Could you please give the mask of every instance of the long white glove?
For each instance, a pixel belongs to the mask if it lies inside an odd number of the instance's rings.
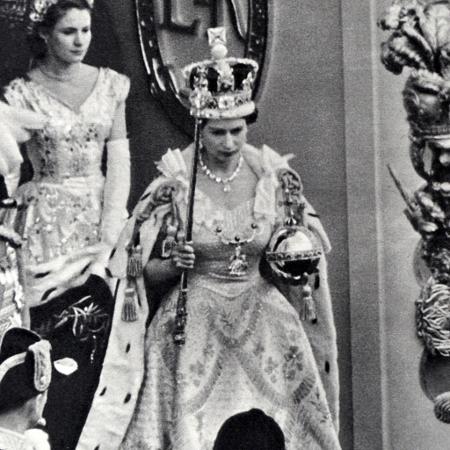
[[[29,130],[34,130],[43,128],[46,119],[43,115],[27,110],[21,109],[8,105],[4,102],[0,102],[0,175],[4,176],[9,194],[12,195],[16,189],[19,181],[20,171],[20,165],[23,161],[18,144],[27,141],[30,137]]]
[[[126,138],[113,140],[107,142],[107,168],[103,199],[103,206],[101,224],[101,242],[103,249],[92,269],[92,273],[104,277],[104,271],[108,261],[110,253],[116,243],[122,229],[128,216],[127,205],[130,187],[130,167],[129,142]]]

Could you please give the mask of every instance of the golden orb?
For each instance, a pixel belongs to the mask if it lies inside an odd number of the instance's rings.
[[[281,226],[273,235],[266,252],[266,258],[274,274],[284,280],[293,284],[300,283],[303,276],[314,273],[316,271],[322,251],[319,241],[313,232],[304,226],[290,225]]]

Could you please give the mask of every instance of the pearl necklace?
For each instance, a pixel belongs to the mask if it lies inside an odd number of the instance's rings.
[[[78,75],[79,71],[73,74],[62,75],[58,75],[53,73],[48,72],[41,67],[43,66],[38,66],[39,71],[47,78],[61,82],[66,82],[73,81]]]
[[[230,183],[235,179],[239,172],[242,166],[243,158],[241,153],[238,164],[236,168],[231,175],[227,178],[222,178],[213,173],[207,166],[203,160],[201,152],[199,155],[199,163],[202,170],[208,178],[219,184],[224,184],[223,191],[226,193],[230,192],[231,188]]]

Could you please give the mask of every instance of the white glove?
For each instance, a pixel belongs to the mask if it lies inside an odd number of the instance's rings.
[[[31,450],[51,450],[48,434],[44,431],[40,429],[35,429],[34,428],[26,430],[24,434],[29,445]]]
[[[115,139],[107,142],[107,165],[106,178],[103,197],[103,206],[101,224],[101,243],[103,248],[100,253],[96,263],[92,266],[92,273],[105,277],[105,268],[108,262],[109,256],[112,249],[116,243],[128,216],[127,205],[130,187],[130,167],[129,144],[128,139]]]

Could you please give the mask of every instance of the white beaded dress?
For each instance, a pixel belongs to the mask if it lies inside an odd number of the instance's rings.
[[[119,168],[124,176],[114,180],[115,189],[120,191],[120,202],[116,200],[116,208],[105,208],[108,182],[119,169],[112,164],[113,155],[117,166],[117,155],[108,154],[106,165],[104,160],[105,144],[110,135],[117,109],[127,98],[130,83],[128,78],[108,68],[100,68],[95,85],[78,110],[63,102],[44,86],[28,78],[17,78],[6,87],[4,95],[9,104],[42,114],[46,119],[43,129],[33,131],[31,138],[24,146],[33,170],[32,180],[18,187],[14,195],[20,207],[14,225],[24,242],[20,262],[25,273],[24,290],[27,304],[31,312],[31,327],[51,341],[55,358],[71,357],[77,361],[79,370],[69,377],[51,386],[45,412],[52,448],[59,449],[73,448],[80,432],[97,384],[109,330],[112,302],[112,295],[106,281],[93,270],[105,253],[109,255],[127,216],[126,203],[129,187],[129,178],[125,171],[129,170],[128,150],[124,155],[125,161]],[[79,321],[71,306],[86,298],[80,310],[93,312],[91,318],[96,314],[102,322]],[[60,322],[66,314],[72,314],[72,319]],[[110,190],[108,199],[117,194]],[[96,330],[88,323],[96,323]],[[43,276],[34,276],[37,270]]]
[[[0,428],[0,448],[3,450],[34,450],[30,443],[23,434],[4,428]]]
[[[41,113],[48,119],[44,128],[33,132],[32,138],[26,143],[26,151],[33,167],[33,177],[31,181],[20,186],[15,195],[19,204],[27,210],[21,225],[21,233],[25,240],[23,255],[25,266],[48,262],[62,255],[80,254],[80,262],[85,254],[83,250],[104,240],[108,240],[108,225],[102,218],[102,206],[105,177],[102,171],[102,160],[105,142],[110,133],[117,105],[125,100],[129,89],[129,79],[108,68],[100,68],[97,80],[91,92],[77,111],[59,99],[45,87],[30,79],[20,78],[13,80],[5,89],[4,96],[11,105]],[[110,242],[111,247],[116,242]]]

